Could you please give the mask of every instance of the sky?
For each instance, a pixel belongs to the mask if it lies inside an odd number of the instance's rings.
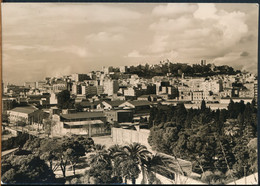
[[[246,70],[257,74],[258,28],[258,4],[221,4],[207,3],[199,4],[177,3],[71,3],[2,3],[3,79],[4,83],[22,84],[27,81],[38,81],[48,77],[66,75],[74,73],[87,73],[94,70],[101,70],[103,66],[121,66],[143,64],[155,64],[167,59],[173,62],[194,63],[199,63],[201,59],[206,59],[208,63],[213,63],[217,65],[229,65],[237,69]]]

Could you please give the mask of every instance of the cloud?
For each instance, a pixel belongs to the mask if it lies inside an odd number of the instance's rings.
[[[100,32],[96,33],[93,33],[89,35],[88,34],[85,38],[88,40],[93,41],[105,42],[118,41],[122,41],[124,38],[122,34],[114,34],[107,32]]]
[[[183,14],[193,13],[198,7],[197,5],[184,3],[169,3],[166,5],[160,5],[154,8],[152,12],[153,15],[158,16],[179,16]]]
[[[128,54],[127,57],[134,58],[139,58],[144,56],[142,55],[140,55],[139,51],[135,50],[134,50]]]
[[[180,17],[176,19],[171,19],[163,18],[159,20],[161,21],[151,24],[149,28],[153,30],[166,32],[170,31],[174,31],[177,32],[192,28],[194,25],[194,24],[191,18],[187,17]]]
[[[228,12],[222,9],[217,9],[215,4],[198,4],[198,9],[193,9],[193,14],[178,15],[180,16],[173,18],[166,17],[164,14],[161,14],[161,18],[150,25],[149,28],[155,32],[152,42],[148,47],[146,52],[151,53],[167,53],[172,50],[178,53],[179,57],[183,58],[187,55],[187,58],[202,58],[206,57],[211,58],[222,57],[231,52],[247,35],[249,30],[246,21],[246,13],[239,11],[232,11]]]
[[[241,52],[232,52],[228,53],[222,57],[215,58],[212,62],[213,63],[221,65],[229,65],[232,61],[232,67],[234,67],[236,69],[240,69],[248,71],[255,73],[257,72],[256,64],[257,66],[257,61],[255,58],[248,56],[241,56]]]
[[[90,56],[90,54],[85,47],[75,46],[76,45],[58,47],[49,45],[30,45],[32,46],[24,45],[19,45],[9,44],[5,44],[3,47],[3,51],[13,50],[16,51],[35,51],[40,53],[41,52],[63,52],[70,53],[76,55],[80,57],[86,57]]]
[[[18,4],[6,5],[5,3],[3,10],[3,16],[8,17],[7,21],[18,22],[32,16],[37,20],[41,19],[47,20],[50,22],[54,22],[58,19],[60,23],[70,22],[71,23],[83,22],[88,23],[88,22],[95,23],[100,22],[104,23],[113,22],[117,22],[135,20],[140,18],[141,14],[135,11],[129,10],[128,8],[118,7],[112,4],[99,4],[83,3],[85,4],[59,3],[57,7],[57,3],[24,3],[22,4]]]
[[[216,14],[217,10],[214,4],[210,4],[204,3],[202,4],[198,4],[198,8],[194,13],[194,18],[205,20],[208,19],[216,19],[219,17]]]

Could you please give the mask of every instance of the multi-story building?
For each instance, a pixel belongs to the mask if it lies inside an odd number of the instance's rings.
[[[82,94],[82,86],[83,85],[74,83],[72,86],[72,94],[75,95]]]
[[[75,73],[74,75],[73,73],[71,79],[76,82],[83,82],[84,80],[88,80],[91,78],[87,75],[89,74],[79,74]]]
[[[86,86],[85,89],[85,94],[88,96],[92,96],[97,95],[97,86]]]
[[[113,72],[113,67],[111,66],[107,67],[103,66],[102,69],[102,70],[104,73],[105,74],[110,74],[108,73]]]
[[[220,97],[232,97],[232,95],[233,89],[231,88],[224,88],[223,91],[222,91],[219,93]]]
[[[258,95],[258,84],[257,80],[254,80],[254,97],[257,103]]]
[[[103,83],[104,87],[104,94],[108,94],[108,96],[110,96],[116,93],[117,93],[117,92],[119,89],[119,85],[117,80],[106,79],[106,81],[105,79]]]
[[[52,85],[52,88],[54,93],[58,93],[64,90],[67,90],[67,83],[65,82],[59,82],[61,83],[56,83]]]
[[[2,113],[6,113],[7,110],[10,110],[14,108],[16,102],[16,98],[2,98]]]
[[[107,117],[107,121],[111,123],[117,122],[119,123],[128,122],[132,122],[133,120],[133,111],[131,110],[126,110],[120,109],[118,110],[108,110],[104,112],[105,116]]]
[[[24,85],[24,87],[29,88],[36,88],[36,82],[25,82]]]
[[[192,100],[194,103],[201,102],[203,100],[207,101],[208,100],[210,95],[209,94],[209,93],[202,91],[193,91],[192,94]]]
[[[36,82],[36,88],[40,89],[44,89],[46,85],[46,82],[44,81],[40,81]]]
[[[223,90],[222,80],[213,80],[211,81],[207,80],[203,82],[200,85],[200,89],[205,92],[212,92],[213,94],[217,94],[221,91]]]
[[[18,121],[22,120],[27,124],[32,124],[38,119],[39,115],[39,109],[38,109],[34,107],[28,106],[26,107],[17,107],[11,110],[8,110],[7,113],[9,116],[10,123],[16,123]]]

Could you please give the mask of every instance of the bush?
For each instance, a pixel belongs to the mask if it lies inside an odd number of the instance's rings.
[[[3,130],[2,133],[2,135],[7,135],[11,134],[11,132],[7,130]]]
[[[29,138],[30,135],[25,133],[18,133],[18,136],[9,138],[8,140],[2,141],[2,151],[8,150],[19,147],[19,146],[22,147],[26,142]]]

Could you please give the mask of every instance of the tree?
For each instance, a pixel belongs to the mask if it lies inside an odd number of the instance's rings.
[[[175,167],[170,167],[171,164],[173,164],[172,159],[160,154],[151,155],[153,154],[149,155],[148,155],[144,162],[144,175],[146,175],[147,176],[143,176],[142,184],[144,184],[148,182],[148,184],[154,184],[152,183],[161,184],[161,181],[156,177],[156,173],[161,173],[159,174],[164,175],[173,180],[174,174],[173,172],[177,172],[177,168]]]
[[[59,161],[60,167],[63,173],[63,176],[66,177],[66,167],[68,164],[69,163],[71,164],[73,169],[73,173],[75,174],[75,167],[78,162],[80,157],[85,155],[85,147],[77,141],[76,141],[72,138],[67,137],[63,137],[58,146],[56,156]]]
[[[136,179],[137,179],[140,172],[139,166],[141,167],[143,175],[144,175],[144,161],[150,153],[145,146],[140,144],[141,143],[135,143],[125,146],[123,146],[122,151],[116,154],[118,155],[115,156],[119,156],[122,158],[120,164],[122,176],[126,178],[131,179],[133,184],[135,184]]]
[[[70,97],[70,93],[68,90],[64,90],[60,92],[57,94],[58,106],[57,104],[58,108],[62,109],[66,109],[73,108],[74,101],[73,103],[73,101]]]
[[[24,183],[22,184],[29,183],[55,183],[55,176],[52,170],[48,167],[46,163],[38,157],[33,155],[34,154],[28,154],[30,155],[17,156],[13,155],[8,157],[5,161],[5,166],[9,166],[10,169],[2,169],[2,182],[12,184],[17,183]],[[3,170],[7,170],[8,171],[3,171]]]
[[[80,104],[75,104],[75,108],[77,112],[83,112],[83,106],[79,103]]]
[[[27,124],[29,122],[24,118],[20,118],[17,122],[17,126],[21,126],[22,127],[22,131],[23,129]]]
[[[110,183],[112,179],[113,168],[112,165],[112,161],[111,157],[106,149],[102,148],[105,146],[98,145],[96,149],[96,153],[90,156],[90,167],[89,174],[90,176],[95,178],[95,183],[98,184]]]
[[[8,122],[10,122],[9,118],[10,114],[6,112],[2,114],[2,122],[10,123]]]
[[[50,118],[48,118],[44,120],[44,130],[46,135],[47,133],[48,139],[49,137],[52,133],[52,130],[53,128],[56,124],[57,123]]]
[[[201,103],[201,111],[204,112],[206,108],[206,103],[204,99],[203,99]]]

